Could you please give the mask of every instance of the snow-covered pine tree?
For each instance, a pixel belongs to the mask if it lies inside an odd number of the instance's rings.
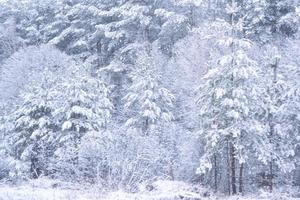
[[[134,148],[136,152],[131,155],[134,163],[139,168],[136,173],[144,176],[145,182],[156,176],[169,176],[170,178],[174,177],[173,170],[173,164],[170,157],[162,155],[162,152],[167,151],[167,147],[163,145],[168,141],[164,138],[167,137],[167,132],[163,133],[161,127],[173,121],[174,117],[172,112],[174,99],[175,99],[173,95],[169,90],[165,88],[162,81],[162,77],[159,73],[159,69],[163,64],[161,60],[157,60],[154,47],[148,43],[144,43],[136,52],[136,58],[130,74],[131,82],[127,93],[123,99],[125,103],[125,110],[127,119],[125,125],[127,129],[126,134],[124,139],[128,140],[133,137],[135,138],[129,148]]]
[[[6,103],[2,102],[0,102],[0,106],[1,110],[0,115],[0,161],[0,168],[1,168],[0,172],[0,176],[1,180],[3,178],[9,177],[9,174],[12,169],[11,163],[15,162],[14,161],[14,158],[10,155],[8,150],[9,148],[9,143],[7,143],[6,138],[6,137],[10,130],[12,130],[12,125],[14,125],[10,122],[8,122],[9,114],[7,111],[6,107],[8,106]]]
[[[285,41],[284,49],[281,50],[281,54],[285,56],[281,56],[279,69],[284,67],[286,74],[286,80],[288,81],[290,90],[286,104],[284,111],[285,117],[285,121],[289,122],[287,126],[282,127],[289,127],[289,131],[287,133],[292,136],[290,141],[294,143],[296,151],[294,157],[289,157],[292,159],[292,163],[296,163],[296,168],[293,173],[294,177],[293,184],[300,186],[300,137],[299,126],[300,116],[299,118],[300,109],[299,111],[300,106],[299,101],[300,103],[299,82],[299,74],[300,76],[299,70],[298,63],[300,63],[300,36],[299,31],[295,38]],[[298,13],[300,18],[300,7],[298,7]]]
[[[272,151],[268,161],[268,185],[271,192],[276,183],[281,182],[275,179],[279,173],[291,172],[295,167],[296,162],[295,157],[295,151],[300,138],[297,138],[298,130],[297,119],[299,95],[297,83],[293,81],[299,74],[297,71],[297,67],[294,66],[290,59],[288,63],[280,62],[282,56],[278,48],[267,44],[264,59],[267,71],[266,72],[267,90],[268,92],[266,98],[266,110],[267,116],[265,120],[268,130],[268,137]],[[289,77],[293,77],[289,81]]]
[[[54,87],[56,78],[54,74],[47,66],[42,73],[40,73],[34,78],[34,75],[31,76],[33,79],[30,83],[21,94],[22,102],[12,114],[9,119],[8,123],[12,122],[14,125],[6,139],[7,139],[10,145],[10,149],[9,149],[11,156],[16,159],[15,174],[26,177],[37,178],[41,175],[48,175],[48,165],[50,157],[53,155],[54,149],[54,145],[53,140],[55,132],[57,129],[52,115],[53,109],[51,102],[51,91]]]
[[[83,176],[90,181],[95,181],[101,177],[105,181],[107,181],[104,172],[108,172],[108,167],[106,162],[108,156],[106,150],[112,151],[106,147],[111,147],[111,140],[112,136],[111,127],[111,122],[112,114],[114,107],[110,97],[111,95],[110,87],[105,83],[101,81],[96,77],[94,77],[89,81],[90,87],[89,92],[96,95],[91,103],[93,104],[92,109],[95,115],[95,122],[98,123],[98,127],[95,127],[87,132],[81,139],[81,144],[79,150],[79,162],[82,173]]]
[[[96,77],[92,77],[88,71],[81,65],[75,64],[67,69],[67,74],[64,80],[57,85],[56,96],[56,105],[55,116],[61,126],[61,130],[58,139],[59,147],[56,152],[57,163],[55,167],[67,177],[70,175],[75,175],[78,179],[80,169],[79,162],[79,153],[81,144],[81,140],[84,135],[91,132],[96,132],[97,134],[101,134],[101,130],[105,129],[109,120],[113,106],[109,99],[109,90],[105,84],[99,81]]]
[[[277,33],[281,34],[285,36],[291,36],[295,34],[298,30],[298,28],[297,24],[299,19],[295,12],[297,4],[299,5],[300,4],[295,1],[285,0],[265,0],[266,2],[266,6],[264,10],[264,17],[263,24],[268,28],[266,29],[272,33]]]
[[[12,18],[10,18],[2,24],[0,26],[0,63],[2,63],[4,59],[8,58],[10,56],[22,46],[22,40],[17,36],[16,31],[16,24],[14,19]]]
[[[129,89],[127,94],[124,98],[125,104],[125,108],[130,110],[130,113],[126,122],[125,126],[141,129],[145,135],[148,135],[151,125],[157,124],[161,122],[171,122],[174,118],[171,109],[173,105],[174,97],[170,91],[163,86],[160,79],[162,78],[158,72],[158,64],[155,59],[151,54],[151,47],[146,44],[144,48],[137,54],[137,58],[135,64],[134,69],[131,74],[132,84]]]
[[[209,67],[210,68],[203,78],[204,83],[199,88],[199,95],[197,102],[200,108],[200,116],[202,119],[202,136],[205,140],[205,150],[200,162],[199,173],[218,167],[218,162],[224,162],[228,170],[228,193],[237,194],[237,166],[239,166],[239,191],[242,192],[243,184],[243,175],[244,165],[250,157],[255,157],[264,161],[269,152],[265,148],[266,137],[264,133],[263,124],[257,120],[257,116],[262,110],[263,102],[261,98],[261,90],[258,77],[259,68],[256,62],[248,56],[247,51],[253,45],[250,41],[242,37],[241,31],[243,31],[243,20],[235,17],[238,13],[240,9],[235,1],[228,4],[226,11],[229,17],[228,23],[224,20],[218,20],[209,27],[215,34],[222,32],[215,39],[213,35],[209,36],[216,40],[216,46],[221,52],[213,60],[214,65]],[[218,176],[216,170],[214,176]],[[219,156],[220,160],[216,160]]]
[[[177,41],[181,39],[187,34],[188,30],[188,26],[189,18],[181,14],[179,14],[175,12],[171,12],[165,9],[161,8],[154,10],[154,12],[155,16],[159,18],[162,23],[161,24],[160,32],[158,36],[158,42],[163,53],[164,53],[170,56],[172,55],[172,50],[175,43]]]
[[[10,154],[20,165],[14,167],[18,168],[16,174],[24,170],[20,166],[25,166],[23,175],[28,176],[29,169],[25,168],[30,166],[30,156],[36,156],[37,152],[45,149],[39,149],[34,152],[31,151],[32,145],[43,146],[49,152],[54,150],[49,145],[53,141],[47,141],[50,143],[41,144],[49,139],[49,135],[55,128],[52,119],[52,98],[51,89],[53,89],[56,81],[60,78],[60,70],[72,60],[66,55],[49,45],[43,45],[39,47],[30,47],[22,49],[15,53],[8,59],[4,62],[1,77],[1,101],[6,103],[4,113],[7,113],[5,127],[12,127],[5,134],[5,140],[9,143],[8,150]],[[41,153],[40,156],[43,161],[43,166],[37,166],[42,168],[44,174],[48,172],[47,165],[44,161],[52,156],[49,155],[43,159]],[[40,175],[35,173],[32,176]],[[38,134],[33,137],[32,134]],[[33,160],[37,158],[33,157]]]
[[[291,0],[264,0],[251,2],[244,1],[244,12],[246,12],[245,20],[247,24],[245,28],[245,33],[252,39],[257,40],[263,43],[266,43],[275,39],[279,36],[286,37],[293,37],[297,33],[298,29],[299,17],[296,13],[296,8],[298,4],[299,7],[299,2]]]

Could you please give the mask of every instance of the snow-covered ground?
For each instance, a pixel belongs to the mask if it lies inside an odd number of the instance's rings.
[[[178,200],[182,199],[191,200],[300,200],[300,198],[292,197],[289,193],[279,192],[272,194],[265,192],[261,192],[260,194],[252,195],[228,197],[221,195],[216,195],[203,188],[197,188],[182,182],[160,181],[154,183],[153,191],[143,190],[139,193],[132,194],[121,191],[118,191],[106,193],[102,192],[98,187],[89,187],[67,183],[57,182],[43,179],[34,181],[18,186],[11,186],[3,184],[0,185],[0,200]]]

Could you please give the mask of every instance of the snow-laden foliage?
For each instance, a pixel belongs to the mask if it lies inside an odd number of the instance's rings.
[[[204,153],[200,160],[199,173],[205,173],[205,171],[214,169],[214,176],[216,177],[219,163],[226,163],[227,170],[230,174],[232,194],[237,193],[236,182],[236,169],[240,169],[240,176],[242,176],[244,164],[251,158],[256,157],[258,161],[266,163],[271,151],[264,125],[257,116],[262,114],[262,109],[264,105],[262,95],[264,92],[258,79],[258,75],[260,70],[257,63],[247,55],[248,50],[252,45],[251,41],[239,36],[239,32],[243,30],[243,21],[234,19],[239,10],[238,4],[234,3],[227,6],[227,12],[230,17],[230,22],[220,20],[212,24],[210,29],[217,35],[213,35],[206,37],[209,39],[214,39],[221,52],[213,57],[207,72],[202,78],[203,82],[198,89],[199,96],[196,103],[199,104],[199,112],[202,123],[201,135],[205,142]],[[217,186],[217,177],[215,179],[215,189]],[[219,30],[224,34],[218,34]],[[242,181],[239,186],[242,187]]]
[[[113,106],[109,98],[109,94],[110,92],[105,83],[99,81],[96,77],[92,77],[84,67],[76,64],[66,69],[67,70],[67,74],[61,82],[56,84],[56,89],[54,92],[54,99],[55,108],[54,115],[60,128],[57,138],[58,147],[55,152],[55,156],[57,160],[56,166],[64,175],[73,174],[78,175],[80,170],[79,154],[82,138],[87,134],[93,133],[99,134],[106,129],[109,122]],[[86,165],[89,163],[84,163],[82,164]]]
[[[170,91],[163,86],[161,81],[162,77],[158,73],[158,64],[154,57],[151,54],[151,46],[147,46],[142,49],[138,53],[134,68],[131,74],[132,85],[129,87],[128,92],[124,99],[126,101],[125,106],[126,109],[131,109],[134,114],[126,121],[125,125],[129,127],[133,127],[142,128],[146,132],[151,125],[159,123],[160,121],[164,122],[168,122],[173,121],[174,117],[171,111],[173,105],[174,97]]]
[[[0,63],[7,58],[22,46],[22,40],[18,37],[16,33],[16,29],[15,20],[11,18],[12,19],[7,19],[0,27],[0,42],[1,46],[0,53]]]
[[[1,83],[0,87],[1,91],[1,96],[0,96],[3,101],[9,99],[10,103],[18,99],[20,91],[24,89],[25,84],[33,80],[39,79],[39,76],[45,68],[49,68],[49,70],[57,70],[61,69],[66,66],[71,62],[71,58],[66,55],[50,45],[43,45],[39,47],[33,46],[21,49],[15,53],[3,63],[1,73]]]
[[[55,79],[52,73],[46,68],[41,77],[43,80],[36,83],[31,83],[31,85],[22,92],[21,96],[23,100],[23,104],[18,106],[18,108],[14,111],[10,120],[14,120],[14,128],[10,132],[15,133],[8,137],[12,155],[17,157],[15,159],[22,161],[22,167],[18,166],[21,163],[16,163],[17,174],[26,174],[29,170],[32,177],[37,177],[43,174],[47,174],[47,166],[45,166],[53,152],[53,142],[54,132],[56,128],[52,114],[53,110],[51,103],[51,95],[47,90],[53,86],[53,82]]]
[[[213,198],[220,195],[243,194],[265,190],[276,191],[281,188],[287,192],[289,187],[300,186],[299,77],[300,52],[299,48],[300,2],[293,0],[117,0],[0,0],[0,178],[4,184],[26,182],[31,184],[34,178],[39,185],[45,180],[52,182],[46,187],[72,188],[79,190],[78,184],[97,188],[98,198],[128,199],[197,198]],[[297,195],[294,189],[287,198]],[[0,187],[0,198],[4,197]],[[75,198],[75,191],[73,196],[60,198]],[[209,191],[213,188],[216,196]],[[266,195],[265,199],[274,197]],[[200,185],[206,188],[205,192]],[[94,198],[92,194],[88,198]]]
[[[200,107],[200,113],[203,124],[203,133],[207,142],[205,149],[206,153],[201,160],[199,171],[201,171],[206,168],[212,169],[212,158],[214,154],[221,153],[223,148],[229,143],[235,149],[234,156],[240,164],[245,163],[248,158],[253,156],[248,154],[249,145],[255,145],[250,149],[255,149],[256,157],[263,160],[266,152],[268,157],[267,149],[260,149],[259,146],[265,146],[266,136],[263,125],[257,120],[256,115],[260,113],[263,105],[261,94],[261,90],[258,79],[259,68],[256,62],[247,56],[247,48],[251,48],[251,42],[244,38],[239,38],[237,35],[242,27],[240,27],[243,22],[239,21],[235,22],[233,18],[237,10],[234,4],[228,7],[228,11],[232,16],[231,22],[220,21],[216,24],[212,24],[212,29],[224,29],[225,35],[217,35],[217,45],[219,45],[223,55],[215,61],[208,71],[203,77],[204,82],[199,88],[200,97],[196,100]]]

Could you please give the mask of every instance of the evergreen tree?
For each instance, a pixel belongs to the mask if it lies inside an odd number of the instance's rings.
[[[30,47],[22,49],[15,53],[8,59],[4,62],[1,77],[1,101],[6,103],[4,112],[6,116],[5,123],[5,142],[7,142],[7,149],[10,156],[14,158],[16,162],[14,167],[15,175],[19,175],[27,177],[36,177],[42,174],[46,174],[50,173],[48,162],[55,149],[55,141],[53,141],[54,134],[56,127],[52,114],[54,108],[52,104],[53,99],[52,94],[52,89],[55,88],[55,84],[60,78],[61,70],[66,63],[70,63],[71,59],[67,56],[51,46],[45,45],[38,47]]]
[[[269,187],[272,192],[275,182],[276,174],[290,172],[294,170],[296,162],[295,157],[295,152],[299,138],[297,138],[298,133],[297,128],[297,102],[298,93],[296,88],[295,90],[295,82],[287,80],[291,73],[291,72],[297,74],[294,67],[288,65],[280,62],[282,56],[278,48],[271,46],[267,46],[265,56],[264,58],[267,69],[267,80],[268,91],[266,99],[267,101],[267,118],[265,119],[268,129],[268,136],[272,150],[272,154],[268,160],[269,174]]]
[[[49,159],[53,153],[54,146],[53,141],[54,135],[57,128],[52,116],[53,108],[50,101],[52,101],[50,93],[55,81],[55,78],[52,72],[46,68],[43,73],[39,77],[43,79],[32,81],[30,85],[26,87],[25,91],[22,92],[22,102],[23,102],[11,116],[9,120],[13,122],[14,126],[7,137],[10,145],[10,152],[13,157],[21,162],[24,168],[20,168],[16,166],[18,174],[26,177],[28,172],[30,172],[30,178],[38,178],[41,174],[48,175],[48,163]]]
[[[10,56],[22,46],[22,40],[17,36],[16,31],[16,27],[15,20],[11,18],[6,21],[0,26],[0,42],[1,46],[0,51],[0,63],[4,62],[2,61],[4,60]]]
[[[248,14],[244,16],[247,23],[247,27],[245,27],[245,33],[253,39],[266,43],[271,40],[273,40],[279,36],[284,37],[292,37],[297,33],[299,25],[299,17],[296,13],[297,2],[292,0],[265,0],[261,1],[257,1],[245,3],[245,12]]]
[[[61,125],[61,132],[58,137],[59,147],[56,152],[57,160],[56,166],[62,173],[66,171],[66,175],[75,175],[75,177],[79,175],[79,153],[82,137],[89,132],[96,132],[100,135],[102,129],[106,127],[110,117],[113,106],[109,99],[109,91],[105,84],[101,82],[96,78],[92,77],[88,72],[78,65],[69,67],[66,79],[57,85],[56,96],[56,102],[55,117]]]
[[[161,77],[157,72],[157,68],[158,66],[154,59],[151,55],[151,49],[144,48],[141,52],[138,53],[135,65],[135,69],[131,72],[132,83],[127,94],[124,98],[125,102],[126,100],[125,107],[127,109],[131,109],[131,116],[127,116],[130,118],[126,122],[126,126],[130,127],[141,128],[146,135],[148,134],[148,130],[152,124],[156,124],[160,122],[169,122],[174,119],[174,117],[171,111],[173,104],[174,97],[169,90],[162,86],[160,81]]]
[[[216,157],[220,155],[222,159],[227,158],[225,162],[227,166],[231,187],[227,191],[237,194],[237,176],[236,167],[240,165],[240,176],[242,176],[244,165],[250,157],[254,156],[264,162],[269,154],[269,150],[264,148],[266,144],[266,138],[264,133],[263,124],[258,121],[257,116],[262,110],[263,103],[261,95],[261,89],[259,84],[258,75],[259,69],[257,63],[247,55],[247,51],[252,45],[250,41],[240,36],[243,29],[243,21],[239,20],[237,22],[235,16],[240,10],[235,1],[227,6],[227,12],[230,17],[229,23],[223,20],[217,22],[212,25],[211,30],[216,32],[220,30],[224,31],[224,35],[216,38],[217,44],[221,51],[223,56],[215,58],[215,63],[203,78],[205,82],[199,88],[200,95],[197,101],[200,107],[200,112],[203,128],[202,133],[205,140],[205,151],[200,163],[199,172],[203,172],[207,169],[211,170],[217,164]],[[240,192],[242,192],[243,177],[240,178]]]

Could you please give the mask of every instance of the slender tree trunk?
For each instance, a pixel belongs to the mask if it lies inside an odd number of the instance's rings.
[[[274,191],[273,190],[273,173],[274,175],[273,168],[273,154],[271,151],[271,159],[269,163],[269,173],[268,180],[269,184],[268,182],[270,192]],[[274,129],[273,118],[272,114],[268,114],[270,115],[269,118],[270,133],[269,137],[270,141],[271,144],[274,145],[273,138]]]
[[[270,165],[269,168],[270,172],[269,173],[269,189],[271,193],[273,190],[273,175],[274,177],[273,173],[274,175],[273,170],[273,160],[269,162],[271,163],[268,165]]]
[[[239,193],[242,194],[243,192],[243,176],[244,164],[243,162],[240,166],[239,173]]]
[[[235,154],[235,149],[231,141],[230,146],[230,163],[231,167],[230,165],[231,171],[231,181],[232,193],[233,195],[237,194],[236,181],[236,170],[235,165],[236,165],[235,161],[236,163]]]
[[[31,164],[30,168],[31,176],[33,179],[37,179],[39,176],[40,175],[39,172],[37,165],[38,159],[36,157],[32,157],[31,160]]]
[[[271,193],[273,190],[274,180],[274,173],[273,164],[274,166],[273,154],[271,154],[271,160],[269,163],[269,175],[268,179],[269,183],[269,189]],[[269,110],[269,114],[268,118],[270,129],[269,137],[270,141],[270,142],[274,147],[274,128],[275,126],[274,117],[272,113],[270,113],[270,108]],[[277,73],[278,63],[278,59],[276,58],[275,64],[272,65],[273,71],[273,85],[275,88],[275,86],[277,82]],[[272,102],[276,104],[276,100],[274,96],[272,96]],[[276,92],[276,87],[274,92],[276,97],[276,95],[277,91]]]
[[[97,46],[96,49],[97,47],[96,51],[97,49],[98,59],[98,66],[97,67],[98,69],[102,67],[103,63],[102,52],[102,42],[101,44],[102,41],[101,40],[97,42]]]
[[[144,129],[144,135],[147,136],[149,135],[148,131],[149,125],[149,121],[148,116],[145,121],[145,125],[143,131]]]
[[[218,188],[217,181],[218,172],[217,165],[217,157],[215,153],[213,157],[214,161],[214,189],[216,193]]]
[[[177,154],[178,156],[178,151],[176,147],[176,143],[174,139],[172,142],[172,152],[173,152],[169,164],[170,165],[169,168],[169,174],[171,178],[171,180],[175,180],[174,170],[174,166],[176,157]]]
[[[227,157],[227,179],[228,183],[227,181],[228,190],[228,194],[231,195],[231,183],[230,176],[231,178],[230,169],[230,155],[229,148],[230,150],[229,146],[229,142],[227,138],[227,147],[226,151]]]

